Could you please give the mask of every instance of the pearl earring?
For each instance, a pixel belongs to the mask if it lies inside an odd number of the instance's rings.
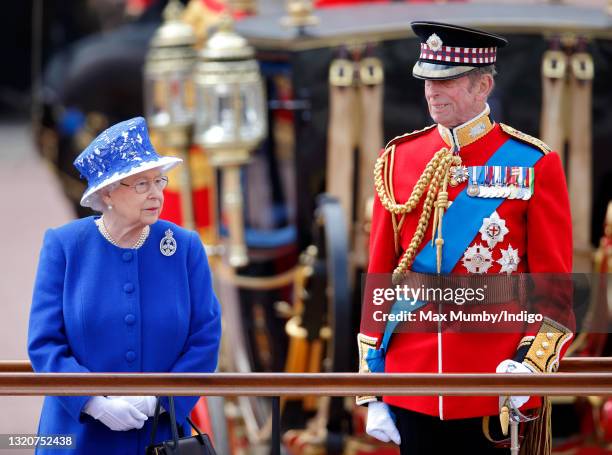
[[[108,210],[112,210],[113,208],[113,206],[109,204],[108,207],[107,205]]]

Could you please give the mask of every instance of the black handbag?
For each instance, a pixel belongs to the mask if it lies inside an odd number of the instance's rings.
[[[146,455],[217,455],[208,436],[202,432],[188,416],[187,421],[196,432],[197,434],[193,436],[179,437],[179,433],[176,420],[174,400],[171,395],[169,398],[169,413],[172,435],[173,439],[156,444],[154,443],[161,409],[160,399],[158,396],[157,400],[152,429],[150,445],[146,449]]]

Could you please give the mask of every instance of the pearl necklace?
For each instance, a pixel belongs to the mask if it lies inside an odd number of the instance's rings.
[[[103,220],[103,216],[98,219],[94,221],[97,226],[99,231],[105,239],[115,246],[122,248],[112,237],[107,230]],[[143,228],[143,229],[139,238],[131,248],[132,249],[138,249],[143,245],[147,238],[150,232],[150,226],[148,225]]]

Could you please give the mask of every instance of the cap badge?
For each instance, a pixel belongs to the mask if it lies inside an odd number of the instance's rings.
[[[433,33],[434,34],[430,35],[426,42],[427,45],[432,51],[437,52],[441,50],[442,48],[443,43],[441,39],[437,34]]]

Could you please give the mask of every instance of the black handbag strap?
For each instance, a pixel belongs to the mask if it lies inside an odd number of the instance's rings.
[[[168,397],[170,408],[170,422],[172,433],[173,440],[173,444],[172,449],[178,449],[178,438],[179,440],[176,418],[174,402],[174,398],[171,396]]]
[[[179,440],[175,411],[174,400],[172,396],[168,396],[169,403],[170,425],[171,427],[173,443],[172,449],[176,449],[178,446],[178,438]],[[159,418],[161,411],[161,398],[157,397],[153,424],[151,434],[151,445],[153,445],[156,437]]]
[[[178,441],[179,437],[173,396],[168,396],[169,404],[169,408],[171,430],[172,432],[173,444],[172,449],[178,449]],[[150,444],[154,446],[159,419],[161,412],[161,397],[157,397],[153,425],[152,427]],[[187,416],[186,420],[192,428],[196,431],[199,440],[203,443],[204,439],[204,435],[202,432],[189,416]]]
[[[201,438],[204,438],[204,435],[197,425],[194,423],[190,417],[187,417],[186,419],[189,424],[196,432]]]
[[[150,441],[150,445],[154,445],[155,438],[156,436],[158,423],[160,412],[161,406],[160,397],[157,397],[156,402],[156,406],[154,415],[154,419],[151,434]]]

